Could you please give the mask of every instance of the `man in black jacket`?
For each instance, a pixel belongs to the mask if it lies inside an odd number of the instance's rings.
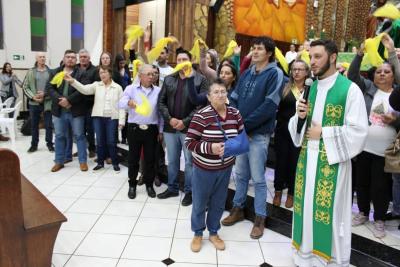
[[[84,131],[84,123],[85,115],[87,112],[85,97],[71,86],[68,82],[62,81],[61,84],[53,84],[52,80],[54,76],[63,71],[71,74],[71,76],[78,80],[81,80],[81,73],[79,69],[76,65],[77,58],[76,53],[72,50],[66,50],[64,54],[63,62],[62,66],[54,70],[49,79],[50,82],[47,85],[47,92],[50,96],[52,100],[52,109],[53,121],[55,132],[55,164],[51,171],[56,172],[64,167],[65,158],[67,146],[67,139],[70,126],[77,143],[80,166],[81,171],[87,171],[88,169],[87,163],[86,142]]]
[[[184,188],[185,196],[182,201],[183,206],[191,205],[192,201],[191,179],[192,177],[192,158],[191,154],[187,149],[184,144],[187,129],[193,116],[196,111],[196,106],[189,99],[188,82],[182,70],[180,72],[165,77],[164,82],[159,97],[158,104],[159,110],[164,120],[164,139],[167,147],[168,165],[168,189],[156,197],[163,199],[179,195],[178,174],[180,169],[180,158],[182,149],[183,149],[185,160],[185,184]],[[198,93],[204,92],[208,90],[208,83],[205,77],[198,73],[194,73],[194,79],[195,87]],[[182,49],[177,52],[177,64],[191,60],[191,54],[187,51]]]

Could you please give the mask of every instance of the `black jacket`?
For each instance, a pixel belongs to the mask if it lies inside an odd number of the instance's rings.
[[[179,73],[175,73],[165,77],[165,78],[158,100],[158,107],[160,112],[163,117],[164,121],[164,132],[174,133],[177,131],[170,126],[169,122],[171,119],[174,111],[175,105],[175,96],[177,88],[179,76]],[[185,126],[185,128],[180,132],[186,133],[191,120],[196,111],[196,104],[191,102],[189,96],[188,79],[185,79],[185,81],[181,103],[181,110],[183,118],[182,120]],[[194,76],[194,80],[195,90],[199,93],[206,92],[208,89],[208,82],[206,78],[195,71]]]
[[[66,82],[65,79],[62,83],[60,87],[54,84],[49,83],[57,73],[63,71],[63,66],[57,68],[52,70],[50,74],[49,81],[46,87],[46,93],[51,97],[52,101],[52,115],[58,117],[61,115],[62,107],[58,105],[59,99],[61,97],[63,97],[63,89]],[[65,96],[71,105],[71,112],[73,117],[84,116],[88,109],[85,96],[75,89],[75,88],[68,84],[68,96]],[[71,75],[74,78],[79,81],[83,80],[82,79],[82,73],[77,66],[75,67]]]
[[[88,67],[85,69],[84,70],[80,68],[80,64],[77,64],[78,67],[81,73],[81,78],[80,82],[85,85],[88,84],[90,84],[96,81],[96,73],[98,72],[98,68],[95,66],[90,62]],[[94,101],[94,95],[85,95],[85,97],[87,105],[90,109],[93,107]]]

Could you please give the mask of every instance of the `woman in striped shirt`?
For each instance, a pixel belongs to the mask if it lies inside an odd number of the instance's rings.
[[[234,157],[223,157],[224,153],[224,142],[225,138],[231,138],[237,136],[244,128],[241,115],[237,109],[226,105],[227,95],[227,89],[224,83],[221,79],[217,79],[210,87],[207,96],[210,104],[197,112],[194,116],[190,124],[185,141],[185,144],[192,153],[193,157],[193,171],[192,186],[193,200],[191,220],[191,228],[195,235],[191,244],[191,248],[193,252],[198,252],[201,248],[202,236],[206,226],[210,234],[209,239],[218,250],[224,250],[225,246],[224,241],[220,239],[217,233],[220,228],[220,221],[225,205],[230,176],[235,159]],[[206,208],[208,208],[207,217],[206,216]]]

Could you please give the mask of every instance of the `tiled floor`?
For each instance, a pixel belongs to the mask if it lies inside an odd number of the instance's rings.
[[[259,240],[252,240],[249,235],[252,226],[252,222],[246,221],[230,227],[223,227],[220,231],[221,238],[226,241],[226,251],[217,251],[207,240],[207,233],[201,251],[197,253],[190,252],[190,242],[193,235],[190,229],[190,219],[191,207],[184,207],[180,205],[181,196],[165,200],[148,198],[143,187],[138,187],[138,194],[135,200],[128,199],[127,168],[121,166],[121,172],[116,175],[109,165],[105,170],[95,173],[90,170],[95,166],[93,160],[89,160],[90,171],[84,173],[79,170],[76,158],[58,173],[51,173],[50,169],[53,164],[54,154],[48,152],[43,143],[43,131],[38,151],[31,154],[26,153],[30,143],[30,137],[19,136],[15,146],[8,142],[1,142],[0,146],[12,149],[19,155],[22,173],[69,219],[62,226],[55,245],[53,257],[53,266],[84,267],[92,266],[101,267],[113,266],[124,267],[130,266],[149,267],[167,266],[162,261],[171,258],[174,262],[171,266],[180,267],[243,266],[259,266],[265,262],[273,266],[292,266],[290,239],[282,235],[266,229],[264,237]],[[378,241],[400,249],[400,235],[393,221],[388,237]],[[354,229],[360,234],[373,238],[369,225]],[[271,170],[267,170],[269,188],[268,201],[272,199],[273,191]],[[163,186],[156,189],[157,193],[162,192],[167,187]]]

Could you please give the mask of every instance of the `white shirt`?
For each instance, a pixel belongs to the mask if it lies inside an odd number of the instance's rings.
[[[287,51],[289,52],[286,52],[285,58],[288,64],[292,62],[292,61],[296,59],[297,55],[297,52]]]
[[[370,124],[368,131],[367,141],[365,146],[364,151],[380,156],[384,157],[384,152],[389,145],[393,142],[396,136],[396,132],[395,128],[382,122],[382,115],[388,113],[393,112],[389,104],[389,97],[391,93],[388,93],[378,89],[374,97],[371,108],[369,119]]]
[[[161,88],[163,84],[165,77],[173,73],[173,69],[174,70],[171,66],[167,65],[162,67],[158,65],[158,62],[157,65],[159,69],[160,73],[159,80],[159,87]]]

